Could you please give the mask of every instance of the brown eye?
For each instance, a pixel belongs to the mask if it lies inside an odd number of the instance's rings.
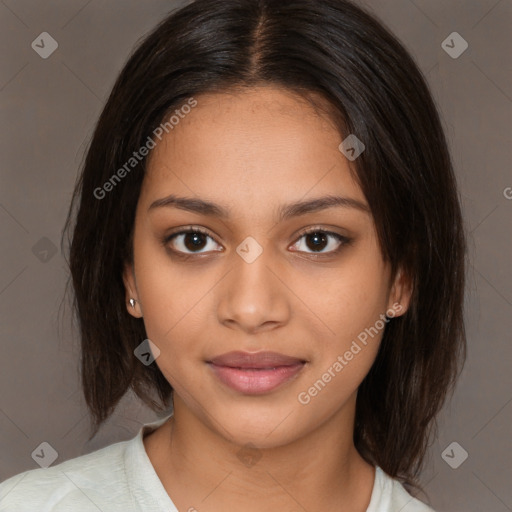
[[[214,250],[214,251],[219,249],[215,249],[215,243],[213,239],[208,233],[198,229],[190,229],[190,230],[178,232],[167,237],[164,242],[164,245],[172,245],[171,250],[175,252],[186,254],[200,254]],[[210,243],[211,240],[214,243]]]
[[[294,245],[296,251],[305,252],[311,254],[323,254],[336,253],[341,247],[341,246],[349,244],[352,240],[337,233],[318,229],[314,229],[303,233],[299,239]],[[300,243],[302,239],[304,239],[304,243]]]
[[[321,251],[327,246],[329,241],[328,239],[328,235],[322,232],[313,232],[305,236],[306,240],[306,244],[309,249],[316,251]]]
[[[191,233],[187,233],[183,235],[183,244],[187,249],[192,251],[199,250],[203,249],[206,244],[206,235],[201,233],[193,232]]]

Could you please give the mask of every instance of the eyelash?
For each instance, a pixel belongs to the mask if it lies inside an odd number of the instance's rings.
[[[319,253],[300,251],[295,251],[297,252],[306,254],[310,257],[317,259],[324,257],[329,257],[339,253],[344,246],[350,245],[354,240],[338,233],[319,228],[319,227],[304,229],[299,233],[297,238],[293,245],[296,245],[299,240],[308,234],[319,233],[334,237],[341,244],[337,249],[326,252],[319,252]],[[171,249],[168,245],[172,240],[178,236],[197,233],[202,234],[214,240],[214,239],[208,231],[198,227],[188,227],[185,229],[165,236],[161,241],[162,245],[178,256],[188,258],[196,256],[200,257],[206,253],[189,253]],[[214,251],[218,253],[223,251]]]

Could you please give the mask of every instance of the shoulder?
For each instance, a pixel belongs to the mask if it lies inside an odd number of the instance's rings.
[[[77,457],[48,468],[33,469],[14,476],[0,483],[0,512],[59,512],[80,510],[82,512],[103,510],[102,505],[109,503],[109,511],[119,510],[124,512],[131,509],[131,498],[126,481],[124,465],[124,455],[127,445],[134,440],[116,443],[91,453]],[[112,503],[116,503],[115,509],[112,508]],[[112,500],[116,495],[119,500]]]
[[[400,482],[394,479],[393,483],[392,500],[391,498],[392,507],[389,511],[414,512],[434,512],[434,510],[424,503],[410,495],[405,489]]]
[[[436,512],[424,503],[410,495],[399,481],[386,474],[380,467],[376,468],[375,492],[377,499],[371,501],[367,512]]]

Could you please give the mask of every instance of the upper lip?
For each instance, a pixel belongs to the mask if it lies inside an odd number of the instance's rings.
[[[220,366],[224,366],[236,368],[271,368],[279,366],[290,366],[305,362],[304,360],[274,352],[267,351],[263,352],[253,353],[238,351],[226,353],[209,360],[208,362]]]

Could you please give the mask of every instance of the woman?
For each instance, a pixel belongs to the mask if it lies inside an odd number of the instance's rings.
[[[370,15],[346,0],[197,0],[169,16],[143,41],[122,70],[97,125],[66,222],[71,232],[70,268],[81,335],[83,391],[97,430],[129,388],[165,417],[141,429],[137,437],[51,467],[19,474],[0,485],[0,510],[216,511],[235,510],[418,512],[433,510],[407,492],[419,489],[417,479],[437,415],[460,370],[465,348],[463,317],[465,241],[456,183],[439,117],[423,76],[401,44]]]

